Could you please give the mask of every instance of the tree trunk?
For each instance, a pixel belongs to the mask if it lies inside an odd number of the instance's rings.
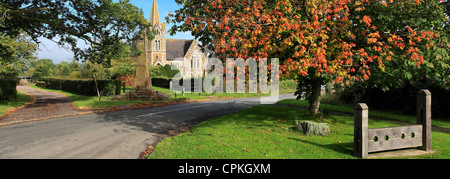
[[[311,86],[312,84],[312,92],[311,96],[309,100],[310,106],[309,105],[309,110],[311,114],[318,114],[319,112],[320,103],[321,99],[321,94],[322,78],[317,78],[313,80]]]
[[[99,91],[98,85],[96,79],[97,78],[94,78],[95,86],[96,86],[97,94],[99,98],[99,102],[101,102],[101,95]]]

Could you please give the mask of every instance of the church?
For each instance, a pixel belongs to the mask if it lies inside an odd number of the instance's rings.
[[[152,28],[156,33],[154,39],[148,43],[147,50],[147,62],[151,65],[163,65],[161,66],[169,65],[176,66],[180,71],[183,77],[188,77],[187,74],[189,74],[184,69],[184,65],[190,65],[191,72],[190,74],[195,77],[200,77],[205,75],[205,65],[209,57],[213,55],[211,52],[205,54],[199,46],[197,40],[167,39],[166,36],[167,35],[166,26],[165,22],[160,22],[160,18],[157,4],[157,0],[153,0],[150,18],[149,20],[153,27]],[[180,58],[184,58],[184,60],[179,60]]]

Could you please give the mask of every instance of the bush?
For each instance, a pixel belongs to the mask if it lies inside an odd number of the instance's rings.
[[[407,83],[399,88],[395,89],[391,89],[388,91],[384,91],[381,89],[373,87],[367,87],[365,88],[357,85],[350,87],[346,87],[343,91],[339,93],[340,98],[343,102],[348,103],[364,102],[370,107],[381,110],[385,110],[400,111],[404,114],[411,115],[416,115],[417,92],[422,89],[427,89],[431,92],[432,96],[432,116],[437,117],[450,118],[450,112],[449,108],[450,104],[450,90],[447,90],[437,84],[415,85],[414,86]]]
[[[166,77],[153,77],[151,78],[152,82],[152,86],[155,86],[165,88],[170,88],[170,81],[173,79]]]
[[[95,82],[93,79],[75,79],[53,78],[46,78],[45,80],[44,78],[46,88],[60,90],[69,92],[82,95],[95,96],[97,95],[97,92]],[[113,89],[115,86],[115,92],[116,94],[120,94],[121,88],[121,81],[117,80],[97,80],[99,91],[107,91]]]
[[[281,89],[286,90],[296,90],[297,88],[298,82],[295,80],[281,80],[279,83],[279,87],[281,92]]]
[[[166,88],[170,88],[170,83],[172,80],[171,78],[163,77],[155,77],[157,78],[152,78],[152,85],[154,86]],[[195,88],[195,78],[190,78],[191,84],[191,91],[193,92]],[[184,79],[180,79],[179,84],[181,86],[183,85]],[[204,78],[202,78],[202,86]],[[180,89],[173,89],[176,90],[182,90]],[[184,90],[189,90],[187,89],[186,89]],[[202,88],[203,91],[203,86]]]
[[[120,82],[125,83],[125,85],[129,87],[132,86],[133,82],[134,75],[132,74],[128,74],[124,75],[118,75],[116,79],[122,81]]]
[[[3,101],[16,99],[17,95],[17,91],[16,86],[18,85],[19,81],[19,80],[4,79],[0,79],[0,101]]]
[[[159,66],[159,65],[157,66],[149,66],[149,73],[151,77],[164,77],[171,78],[175,76],[177,74],[181,72],[178,70],[173,70],[171,69],[171,65]]]

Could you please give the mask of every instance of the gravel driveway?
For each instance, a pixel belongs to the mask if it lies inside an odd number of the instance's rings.
[[[15,112],[0,118],[0,124],[11,123],[18,123],[26,121],[34,120],[38,120],[58,117],[78,114],[87,111],[77,111],[73,106],[70,100],[66,96],[56,93],[44,90],[32,88],[28,86],[18,86],[17,90],[25,92],[33,95],[36,99],[35,103],[26,107]]]

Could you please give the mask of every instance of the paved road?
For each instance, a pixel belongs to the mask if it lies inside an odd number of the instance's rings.
[[[215,101],[183,104],[147,109],[138,109],[86,115],[68,117],[43,121],[26,123],[0,127],[0,159],[9,158],[94,158],[137,159],[139,155],[147,146],[155,143],[162,137],[166,136],[178,128],[192,124],[193,121],[201,121],[213,117],[234,112],[249,107],[260,105],[259,98],[247,98],[243,99],[235,99],[220,101]],[[287,95],[280,98],[293,98],[293,95]]]

